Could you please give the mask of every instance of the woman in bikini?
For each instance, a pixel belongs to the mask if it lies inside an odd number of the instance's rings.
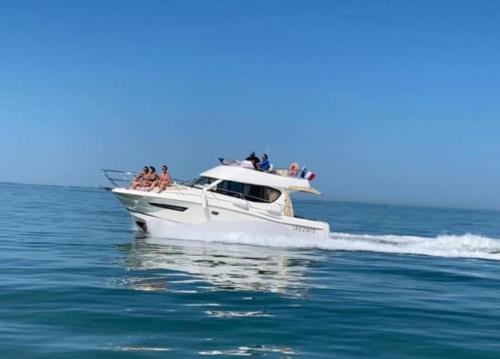
[[[151,166],[149,168],[149,173],[147,177],[147,181],[145,182],[143,187],[148,191],[152,190],[156,185],[159,179],[158,175],[156,173],[155,167]]]
[[[144,181],[145,181],[149,174],[149,168],[146,166],[145,166],[142,173],[135,177],[131,187],[131,189],[137,189],[140,187],[144,187]]]
[[[162,167],[162,173],[160,176],[158,181],[153,185],[151,189],[158,187],[158,192],[163,192],[166,188],[171,186],[171,180],[170,176],[168,172],[168,168],[165,164]]]

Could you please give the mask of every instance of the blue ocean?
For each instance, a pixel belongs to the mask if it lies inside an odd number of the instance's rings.
[[[201,357],[330,358],[500,358],[500,211],[447,209],[321,201],[296,201],[296,214],[329,222],[332,230],[330,238],[323,240],[272,235],[240,233],[237,228],[228,228],[227,235],[205,233],[191,240],[160,229],[147,235],[137,232],[127,212],[111,194],[100,189],[10,184],[0,184],[0,357],[5,358],[185,358]]]

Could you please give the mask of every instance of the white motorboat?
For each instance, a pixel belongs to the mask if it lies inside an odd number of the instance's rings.
[[[301,192],[316,194],[321,194],[312,187],[307,179],[288,175],[288,170],[277,170],[272,173],[255,170],[235,165],[220,165],[201,173],[199,178],[189,183],[174,181],[172,186],[161,192],[138,190],[119,185],[118,181],[133,173],[110,170],[103,170],[105,176],[115,187],[111,190],[127,209],[137,225],[144,231],[148,231],[148,222],[160,220],[170,224],[196,225],[231,223],[240,225],[244,229],[246,224],[253,228],[270,228],[295,233],[304,233],[326,239],[330,234],[329,223],[302,218],[295,216],[290,193]]]

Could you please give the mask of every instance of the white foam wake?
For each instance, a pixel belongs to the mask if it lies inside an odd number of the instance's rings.
[[[148,222],[148,228],[152,236],[159,238],[182,239],[239,244],[288,248],[315,249],[345,251],[364,251],[386,253],[423,255],[445,257],[477,258],[481,259],[500,260],[500,239],[491,238],[475,234],[455,235],[442,235],[435,237],[406,236],[402,235],[384,235],[354,234],[334,232],[327,239],[319,239],[305,234],[277,231],[275,227],[267,227],[260,225],[256,227],[243,224],[215,224],[211,223],[204,225],[190,226],[166,224],[162,221]]]
[[[366,251],[387,253],[425,255],[431,256],[448,257],[477,258],[483,259],[500,260],[500,239],[496,239],[468,233],[463,235],[441,235],[433,238],[414,236],[386,235],[358,235],[343,233],[331,233],[330,238],[325,249],[334,250],[359,251]]]

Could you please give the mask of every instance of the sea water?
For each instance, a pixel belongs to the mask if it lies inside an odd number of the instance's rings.
[[[317,201],[296,201],[297,215],[329,221],[332,231],[329,238],[323,240],[280,233],[266,233],[228,226],[226,233],[205,231],[177,233],[159,224],[152,227],[152,234],[146,235],[137,232],[127,212],[111,194],[97,189],[0,184],[0,357],[5,358],[178,358],[205,357],[328,358],[392,358],[411,357],[434,358],[500,358],[500,211],[426,208]]]

